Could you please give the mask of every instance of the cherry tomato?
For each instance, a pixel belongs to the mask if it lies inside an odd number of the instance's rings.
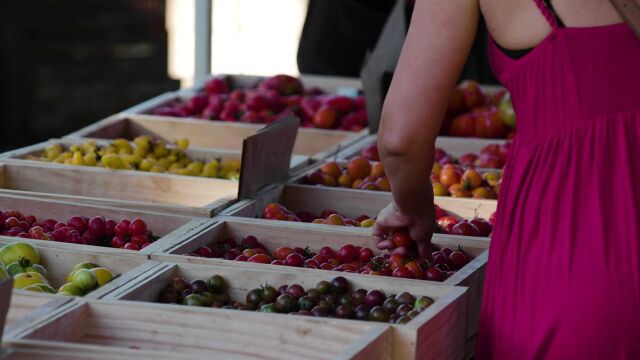
[[[396,247],[408,247],[412,242],[412,240],[407,230],[405,229],[399,229],[401,230],[396,230],[392,233],[392,237],[391,239],[392,241]]]
[[[444,277],[444,273],[440,270],[434,267],[429,267],[424,273],[424,280],[435,281],[441,282],[444,281],[445,275]]]
[[[397,268],[393,270],[392,275],[393,277],[408,278],[414,278],[414,274],[411,270],[406,267],[402,265],[397,267]]]
[[[336,258],[342,263],[348,263],[354,260],[358,257],[358,253],[356,248],[352,245],[348,244],[340,248],[336,254]]]
[[[271,259],[268,255],[262,254],[256,254],[247,259],[247,262],[252,262],[256,263],[269,264],[271,263]]]
[[[373,256],[374,255],[373,252],[370,248],[361,248],[359,252],[358,253],[358,259],[363,262],[368,262]]]
[[[413,274],[413,277],[417,279],[422,279],[423,277],[423,271],[416,261],[411,261],[406,264],[405,267],[410,270]]]
[[[397,255],[392,255],[389,259],[388,263],[389,263],[390,270],[394,270],[398,267],[404,265],[404,258],[400,255],[399,255],[395,254]]]
[[[279,247],[274,253],[274,257],[279,260],[285,260],[289,254],[290,254],[294,251],[291,248],[287,247]]]

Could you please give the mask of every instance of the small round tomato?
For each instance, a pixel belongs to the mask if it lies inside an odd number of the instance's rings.
[[[404,257],[403,257],[400,255],[396,254],[391,256],[388,261],[390,269],[391,270],[393,271],[394,270],[398,267],[404,265]]]
[[[398,247],[407,247],[411,244],[412,240],[407,230],[405,229],[401,229],[399,230],[395,230],[392,235],[391,239],[395,246]]]
[[[246,256],[244,255],[240,255],[238,256],[233,260],[235,261],[239,261],[246,262],[249,258]]]
[[[350,263],[346,263],[339,266],[339,268],[340,268],[345,271],[355,271],[359,268],[358,267]]]
[[[451,216],[443,216],[437,220],[438,225],[442,228],[445,229],[451,224],[454,225],[458,223],[459,222],[455,217]]]
[[[408,278],[414,278],[414,274],[411,270],[404,266],[398,266],[397,268],[393,270],[392,275],[393,277]]]
[[[247,256],[245,257],[249,258],[255,255],[256,253],[257,252],[253,249],[245,249],[242,253],[242,255]]]
[[[340,248],[338,252],[336,254],[336,258],[342,263],[348,263],[354,260],[358,257],[358,253],[357,249],[353,245],[347,244]]]
[[[320,264],[319,268],[322,269],[327,270],[331,270],[335,267],[334,266],[327,262]]]
[[[318,268],[319,266],[318,262],[312,259],[306,259],[304,263],[305,267],[312,268]]]
[[[413,273],[414,277],[414,278],[421,279],[423,278],[423,271],[419,264],[415,261],[411,261],[404,266]]]
[[[424,271],[424,280],[436,281],[440,282],[444,281],[445,277],[445,275],[440,269],[433,267],[431,267]]]
[[[372,250],[369,248],[361,248],[358,253],[358,260],[359,260],[363,262],[368,262],[373,256],[374,255]]]
[[[286,258],[284,262],[286,266],[301,267],[304,265],[305,258],[301,255],[297,253],[290,253]]]
[[[336,267],[340,265],[340,261],[339,260],[335,258],[332,258],[328,260],[329,265],[330,264],[334,267]]]
[[[274,256],[276,259],[284,261],[288,255],[292,253],[293,251],[291,248],[287,247],[280,247],[275,251]]]
[[[327,262],[327,258],[324,256],[320,254],[317,254],[315,255],[311,258],[319,264],[322,264],[326,262]]]
[[[267,251],[261,248],[255,247],[257,248],[253,248],[253,250],[255,254],[261,254],[268,255]]]
[[[268,255],[264,254],[256,254],[247,259],[247,262],[252,262],[256,263],[269,264],[271,263],[271,259]]]
[[[448,260],[448,264],[451,269],[456,270],[460,269],[461,268],[469,262],[469,260],[466,254],[460,250],[456,250],[451,253]]]
[[[330,247],[326,246],[321,248],[318,254],[323,256],[327,259],[330,259],[335,257],[335,252]]]

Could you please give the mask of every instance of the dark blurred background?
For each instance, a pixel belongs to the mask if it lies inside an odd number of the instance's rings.
[[[67,0],[63,2],[52,0],[24,0],[3,2],[0,18],[0,136],[0,151],[61,136],[164,92],[178,88],[180,82],[169,79],[167,72],[167,33],[165,27],[165,0]]]

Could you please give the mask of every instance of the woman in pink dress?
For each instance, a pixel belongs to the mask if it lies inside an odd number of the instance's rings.
[[[384,107],[378,143],[395,201],[381,212],[373,236],[377,240],[391,228],[407,226],[423,254],[428,254],[433,221],[433,192],[428,180],[434,156],[434,143],[444,117],[448,98],[471,46],[480,10],[484,15],[491,35],[490,56],[495,74],[511,93],[517,117],[517,136],[510,151],[501,191],[496,224],[491,242],[477,346],[477,359],[640,359],[640,119],[640,42],[607,0],[554,0],[552,5],[541,0],[417,0],[408,36]]]

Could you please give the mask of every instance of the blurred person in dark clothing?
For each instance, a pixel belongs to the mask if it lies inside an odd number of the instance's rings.
[[[364,63],[367,52],[373,51],[384,28],[388,17],[396,4],[396,0],[310,0],[306,17],[298,48],[297,59],[299,71],[303,73],[352,77],[360,77],[360,71]],[[461,74],[461,79],[474,79],[487,84],[498,83],[489,66],[487,51],[487,34],[484,19],[481,18],[474,44],[466,64]],[[407,11],[407,16],[409,20],[415,0],[398,0],[405,4]]]
[[[310,0],[297,55],[298,66],[301,73],[355,77],[359,77],[366,53],[373,50],[389,14],[395,4],[395,0]]]

